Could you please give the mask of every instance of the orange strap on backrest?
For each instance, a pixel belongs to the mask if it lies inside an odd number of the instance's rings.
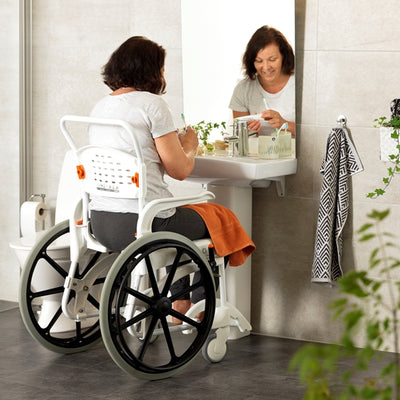
[[[131,177],[132,183],[134,183],[136,186],[137,187],[139,188],[139,174],[136,172],[134,176]]]
[[[85,179],[85,170],[83,165],[78,165],[76,166],[78,178],[81,179]]]

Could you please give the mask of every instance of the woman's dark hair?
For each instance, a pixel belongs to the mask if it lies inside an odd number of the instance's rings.
[[[147,91],[156,94],[161,94],[165,93],[166,84],[162,70],[164,66],[166,53],[165,49],[156,43],[142,36],[133,36],[124,42],[118,49],[114,51],[109,60],[103,68],[102,75],[104,83],[113,90],[125,87],[132,87],[140,91]]]
[[[294,72],[295,61],[293,49],[283,34],[276,29],[268,26],[261,26],[253,35],[247,45],[246,50],[243,56],[243,68],[245,73],[249,78],[254,80],[256,75],[256,71],[254,64],[256,58],[259,51],[263,49],[268,45],[272,43],[276,43],[283,58],[282,63],[282,70],[284,74],[289,75],[293,74]]]

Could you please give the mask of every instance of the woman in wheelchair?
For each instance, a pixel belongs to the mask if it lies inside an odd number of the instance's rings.
[[[161,96],[165,91],[166,85],[164,74],[165,49],[145,37],[135,36],[130,38],[114,51],[102,72],[104,83],[113,91],[97,103],[91,113],[93,117],[113,118],[127,121],[134,127],[147,166],[147,193],[144,204],[154,199],[172,196],[163,177],[165,173],[176,180],[183,180],[190,174],[194,166],[194,159],[198,143],[197,133],[189,126],[185,134],[178,134],[169,107]],[[96,196],[91,199],[90,205],[92,230],[96,239],[110,250],[121,251],[135,239],[136,225],[138,217],[138,204],[136,200],[126,200]],[[179,207],[159,213],[152,224],[152,231],[170,231],[182,234],[192,240],[209,237],[207,227],[198,213],[188,207]],[[132,152],[133,146],[125,132],[119,127],[92,125],[89,129],[90,144],[104,145]],[[186,298],[174,302],[174,309],[184,314],[192,304],[202,300],[202,293],[193,293],[192,299]],[[172,291],[179,290],[188,283],[187,276],[173,285]],[[182,322],[174,318],[175,323]]]

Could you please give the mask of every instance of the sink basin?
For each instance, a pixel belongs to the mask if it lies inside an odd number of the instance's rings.
[[[195,160],[195,166],[191,174],[188,179],[206,184],[239,186],[266,187],[273,181],[284,183],[284,177],[287,175],[295,174],[297,169],[297,158],[270,160],[247,157],[209,156],[197,156]]]

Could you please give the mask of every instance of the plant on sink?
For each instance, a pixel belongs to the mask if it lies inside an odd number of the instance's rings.
[[[400,328],[399,316],[400,310],[400,282],[398,278],[400,270],[400,259],[393,254],[400,249],[390,232],[384,232],[382,224],[389,214],[389,210],[381,211],[374,210],[368,215],[369,221],[359,229],[360,241],[364,242],[375,240],[377,244],[370,254],[368,270],[346,272],[338,281],[339,292],[344,294],[330,305],[335,312],[334,319],[341,318],[344,327],[342,336],[338,344],[319,345],[311,344],[302,347],[291,360],[290,369],[298,370],[301,382],[308,388],[303,399],[312,400],[378,399],[383,400],[400,399],[400,360],[399,356]],[[361,348],[357,347],[354,338],[356,333],[360,335],[360,329],[366,339]],[[340,360],[348,359],[352,366],[346,370],[341,365]],[[380,367],[380,373],[371,373],[369,368],[372,365]],[[387,343],[392,343],[393,353],[385,352]]]
[[[396,146],[396,150],[391,154],[388,157],[391,164],[387,169],[387,176],[383,177],[384,187],[375,189],[374,191],[367,194],[367,197],[371,198],[375,198],[384,194],[386,190],[392,181],[395,175],[400,172],[400,118],[397,116],[393,116],[389,122],[386,117],[382,117],[374,119],[375,127],[384,128],[389,128],[389,132],[392,139],[393,139],[397,142]]]
[[[205,122],[204,119],[191,127],[196,131],[199,138],[200,144],[198,151],[198,154],[213,154],[215,149],[214,144],[209,141],[210,135],[214,130],[219,129],[222,136],[226,134],[226,122],[222,122],[218,123],[214,122]]]

